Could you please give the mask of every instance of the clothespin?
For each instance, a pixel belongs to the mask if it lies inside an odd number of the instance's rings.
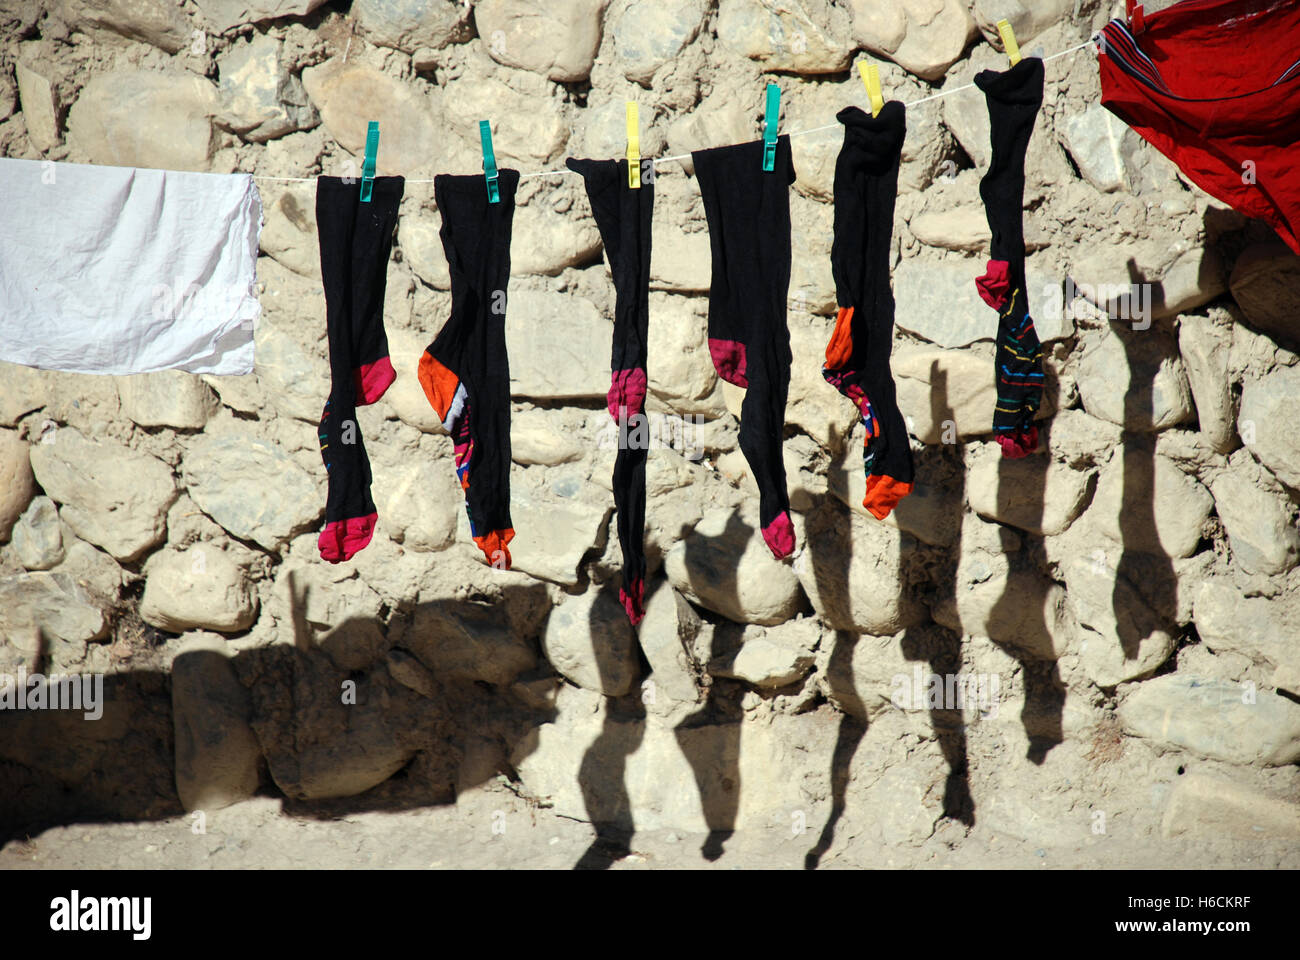
[[[360,191],[360,201],[365,202],[371,202],[373,183],[376,172],[376,162],[379,139],[379,125],[377,121],[370,121],[368,124]]]
[[[1145,20],[1142,2],[1135,2],[1135,0],[1126,0],[1126,17],[1131,32],[1135,35],[1142,33],[1145,28]]]
[[[781,95],[780,87],[774,83],[768,83],[766,90],[766,103],[765,122],[763,135],[764,143],[763,169],[766,173],[774,171]]]
[[[640,176],[639,123],[638,104],[633,101],[626,101],[626,108],[628,184],[630,189],[639,189],[641,185]]]
[[[499,203],[499,185],[497,165],[493,147],[490,125],[487,120],[480,120],[479,125],[483,156],[483,167],[489,203]]]
[[[997,21],[997,27],[1011,65],[1015,66],[1021,59],[1020,49],[1010,22],[1006,19]]]
[[[859,71],[869,97],[873,118],[878,116],[884,104],[879,72],[876,64],[861,60],[858,64]]]

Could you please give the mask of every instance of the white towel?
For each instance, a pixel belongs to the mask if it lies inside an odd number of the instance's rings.
[[[171,369],[217,374],[248,374],[253,370],[253,328],[261,310],[254,287],[262,205],[251,177],[0,158],[0,359],[28,366],[74,372],[124,375]]]

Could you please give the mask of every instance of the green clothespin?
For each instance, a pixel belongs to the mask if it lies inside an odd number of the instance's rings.
[[[368,125],[360,191],[360,201],[365,202],[371,202],[373,182],[376,174],[376,161],[379,138],[379,125],[377,121],[370,121]]]
[[[493,147],[490,126],[488,120],[481,120],[479,125],[483,156],[483,166],[489,203],[499,203],[498,172]]]
[[[763,136],[764,142],[763,169],[766,173],[774,170],[781,95],[780,87],[774,83],[768,83],[766,90],[766,112]]]

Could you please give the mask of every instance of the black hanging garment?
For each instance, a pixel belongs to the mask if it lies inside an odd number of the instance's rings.
[[[371,201],[360,201],[360,180],[324,176],[317,179],[316,208],[332,382],[318,430],[322,458],[329,475],[325,525],[317,540],[321,558],[333,563],[348,560],[371,542],[378,515],[370,491],[372,473],[356,419],[356,408],[377,401],[395,379],[383,323],[386,271],[404,183],[403,177],[378,177],[373,180]]]
[[[613,487],[623,564],[623,581],[620,597],[632,625],[638,624],[644,615],[644,580],[646,563],[644,554],[645,476],[649,430],[644,429],[650,256],[654,191],[652,178],[643,179],[638,189],[629,188],[627,160],[567,160],[568,167],[584,176],[588,196],[610,266],[616,293],[611,365],[611,385],[607,397],[608,410],[619,427],[619,447],[613,475]]]
[[[791,352],[786,310],[791,264],[789,185],[796,179],[788,135],[778,138],[773,172],[762,170],[764,146],[762,140],[691,153],[709,227],[712,257],[712,275],[708,321],[709,348],[719,377],[745,389],[738,440],[760,491],[760,522],[765,542],[778,559],[791,555],[795,547],[782,453],[785,409],[790,381]]]
[[[836,117],[845,127],[844,142],[836,163],[834,183],[834,235],[831,258],[839,307],[836,325],[826,351],[824,378],[858,406],[867,430],[863,456],[867,479],[863,506],[879,519],[884,519],[913,488],[913,461],[906,424],[898,407],[890,363],[894,329],[895,304],[890,285],[890,254],[901,152],[906,129],[905,108],[899,101],[890,101],[876,118],[856,107],[844,108]]]
[[[483,175],[435,176],[435,200],[442,217],[441,236],[451,278],[452,307],[450,317],[420,359],[418,377],[430,403],[453,439],[458,478],[464,490],[472,537],[493,566],[509,570],[512,561],[507,546],[514,535],[509,506],[509,473],[511,465],[509,367],[504,333],[513,213],[519,176],[517,170],[501,169],[498,173],[499,202],[490,204]]]
[[[1024,457],[1038,448],[1038,432],[1033,420],[1040,406],[1044,383],[1041,347],[1029,311],[1025,273],[1025,252],[1022,211],[1027,147],[1043,97],[1044,71],[1042,59],[1026,57],[1005,72],[986,70],[976,75],[974,83],[984,91],[990,115],[992,150],[991,166],[981,181],[980,190],[991,231],[991,255],[986,274],[976,280],[981,297],[1000,314],[995,361],[997,398],[993,421],[994,434],[1005,458]]]

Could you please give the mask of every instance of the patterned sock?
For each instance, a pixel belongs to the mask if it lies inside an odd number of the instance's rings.
[[[450,317],[420,358],[418,376],[429,402],[454,440],[457,475],[466,494],[466,507],[473,539],[493,566],[509,570],[512,560],[507,546],[514,534],[509,507],[509,474],[511,462],[509,368],[505,337],[506,296],[510,270],[510,246],[518,171],[503,168],[499,172],[499,203],[489,203],[483,176],[436,176],[435,200],[442,217],[441,236],[451,276],[452,307]]]
[[[739,442],[760,491],[760,522],[765,543],[778,559],[791,555],[795,546],[782,453],[785,409],[789,387],[791,355],[786,306],[791,267],[789,187],[795,178],[788,135],[778,138],[774,172],[762,171],[763,144],[761,140],[691,153],[710,231],[712,270],[708,324],[710,351],[720,377],[747,390],[741,409]]]
[[[654,192],[652,180],[643,180],[639,189],[628,188],[627,160],[569,160],[568,167],[583,175],[591,207],[599,229],[616,290],[616,300],[611,359],[612,379],[606,402],[611,415],[619,426],[619,438],[634,438],[638,432],[628,424],[635,417],[643,417],[647,384],[646,367],[649,275]],[[623,581],[620,597],[632,625],[638,624],[644,615],[644,580],[646,566],[644,544],[646,444],[620,442],[612,480],[623,561]]]
[[[1005,458],[1021,458],[1037,449],[1038,432],[1033,420],[1040,406],[1044,381],[1041,347],[1030,315],[1025,281],[1023,221],[1024,164],[1027,147],[1043,96],[1044,72],[1042,59],[1027,57],[1005,72],[983,71],[975,77],[975,83],[985,94],[991,121],[992,158],[989,170],[981,181],[980,189],[992,235],[991,256],[985,275],[976,280],[980,296],[1000,314],[995,361],[997,394],[992,428]]]
[[[348,183],[337,177],[318,177],[316,206],[326,311],[332,387],[318,429],[322,458],[328,473],[326,524],[317,541],[321,558],[333,563],[348,560],[371,542],[378,515],[370,493],[371,469],[356,420],[356,407],[376,402],[394,379],[382,317],[387,267],[404,181],[402,177],[381,177],[374,179],[371,202],[361,203],[359,180]]]
[[[839,306],[836,326],[827,348],[824,378],[857,405],[865,423],[864,466],[867,475],[864,507],[883,520],[913,488],[913,460],[905,421],[898,407],[890,363],[894,328],[894,301],[890,285],[890,252],[899,167],[906,125],[904,105],[891,100],[875,118],[856,107],[845,108],[836,116],[845,127],[844,143],[836,163],[834,186],[835,207],[832,264]]]

